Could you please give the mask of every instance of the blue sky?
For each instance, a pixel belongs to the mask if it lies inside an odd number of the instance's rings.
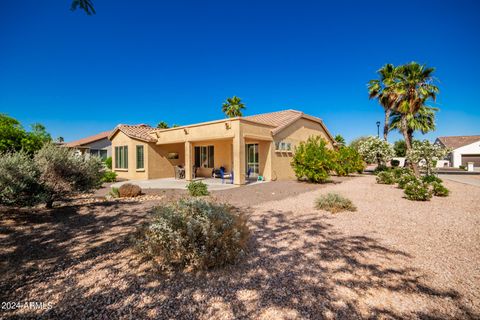
[[[376,76],[375,71],[386,63],[402,64],[413,60],[436,67],[441,91],[438,101],[437,131],[425,136],[431,139],[443,135],[480,134],[480,105],[477,96],[480,91],[480,1],[190,1],[128,1],[94,0],[97,15],[89,16],[80,11],[69,11],[70,0],[38,1],[1,0],[0,5],[0,111],[18,119],[27,127],[34,122],[42,122],[54,137],[63,136],[67,141],[111,129],[118,123],[147,123],[153,125],[162,120],[172,123],[185,124],[222,118],[221,105],[225,98],[234,95],[241,97],[247,105],[246,115],[286,109],[297,109],[322,118],[333,134],[342,134],[349,140],[361,135],[376,134],[376,121],[383,119],[383,112],[376,102],[368,100],[366,82]],[[399,135],[392,135],[392,142]]]

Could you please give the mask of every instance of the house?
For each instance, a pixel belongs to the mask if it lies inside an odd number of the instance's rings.
[[[121,179],[149,179],[174,177],[176,166],[183,167],[186,180],[201,176],[210,178],[213,169],[222,167],[233,176],[234,184],[244,184],[247,177],[256,177],[261,176],[264,180],[291,179],[295,177],[291,164],[294,147],[311,136],[320,136],[327,141],[329,147],[333,148],[334,140],[321,119],[295,110],[286,110],[244,117],[231,118],[165,129],[157,129],[144,124],[134,125],[118,125],[109,136],[113,150],[113,169]]]
[[[112,131],[105,131],[107,132],[102,132],[95,135],[84,138],[71,142],[63,144],[63,146],[77,150],[79,153],[84,154],[92,155],[102,157],[100,158],[105,159],[112,156],[111,142],[108,138],[111,132]]]
[[[447,157],[451,165],[452,166],[457,168],[462,165],[466,167],[468,162],[473,162],[475,167],[480,167],[480,135],[475,135],[473,136],[452,136],[438,137],[435,142],[435,143],[452,150]]]

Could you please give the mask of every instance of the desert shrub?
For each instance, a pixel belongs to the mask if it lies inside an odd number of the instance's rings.
[[[450,150],[439,145],[430,143],[428,140],[419,141],[415,139],[412,143],[412,149],[407,152],[407,159],[412,163],[418,164],[419,162],[423,160],[425,164],[424,165],[427,175],[433,175],[436,170],[436,163],[438,159],[443,159]]]
[[[449,190],[445,187],[443,186],[441,182],[433,181],[431,184],[432,190],[434,195],[437,196],[441,197],[445,197],[449,195]]]
[[[393,171],[383,171],[378,173],[376,179],[377,183],[382,184],[394,184],[396,181]]]
[[[112,157],[109,157],[105,159],[104,162],[107,168],[111,170],[112,168]]]
[[[390,161],[392,167],[398,167],[400,165],[400,161],[396,159],[392,159],[391,162]]]
[[[407,199],[417,201],[427,201],[431,199],[433,193],[428,184],[421,181],[415,180],[416,181],[411,181],[406,184],[404,189],[404,193]]]
[[[413,175],[413,172],[408,168],[397,168],[399,167],[395,168],[392,171],[394,175],[396,180],[398,180],[402,175],[407,174]]]
[[[189,192],[190,195],[194,197],[201,196],[205,196],[209,195],[209,193],[207,185],[201,181],[191,181],[187,186],[187,188]]]
[[[365,163],[364,163],[362,158],[358,152],[354,148],[342,146],[337,151],[335,154],[335,161],[336,163],[335,168],[335,172],[340,176],[345,176],[357,172],[362,173],[365,167]]]
[[[302,142],[296,147],[292,162],[291,164],[297,178],[302,179],[306,178],[309,182],[321,183],[326,181],[330,177],[330,172],[334,170],[336,166],[335,159],[335,155],[334,151],[327,148],[327,144],[325,140],[318,136],[310,136],[306,142]]]
[[[29,155],[24,152],[18,152],[14,153],[10,153],[0,154],[0,204],[11,206],[31,206],[39,203],[42,199],[42,187],[39,181],[40,173],[33,160]]]
[[[105,170],[107,171],[104,171],[101,181],[104,182],[115,182],[117,177],[117,174],[114,172],[109,170]]]
[[[181,200],[172,204],[155,208],[150,222],[138,230],[136,237],[136,247],[144,254],[150,257],[162,267],[166,269],[175,268],[204,269],[221,266],[235,262],[239,257],[245,253],[250,233],[247,226],[245,217],[227,205],[208,202],[202,199],[189,198]]]
[[[461,165],[460,164],[459,169],[463,170],[467,170],[467,167],[463,165]]]
[[[113,198],[119,198],[120,196],[119,188],[115,187],[112,187],[109,193],[109,195]]]
[[[316,199],[315,204],[316,208],[321,210],[325,210],[330,212],[335,213],[343,211],[356,211],[356,207],[353,205],[352,201],[336,193],[327,193],[329,194],[322,195]]]
[[[436,182],[441,183],[443,182],[442,179],[441,179],[434,175],[426,175],[421,178],[421,179],[423,182],[428,183]]]
[[[389,171],[391,169],[385,165],[381,164],[377,166],[374,170],[374,174],[376,175],[381,172],[385,171]]]
[[[377,137],[371,136],[359,143],[358,151],[363,158],[366,163],[376,163],[379,165],[386,165],[391,159],[394,155],[394,151],[392,145],[386,141]]]
[[[413,173],[407,172],[409,173],[405,173],[398,178],[397,180],[398,186],[400,189],[404,189],[407,184],[411,182],[415,182],[418,181],[418,180]]]
[[[118,188],[119,196],[120,197],[135,197],[140,195],[142,191],[140,187],[137,185],[129,183],[125,183]]]
[[[79,156],[69,149],[61,147],[48,143],[37,152],[34,157],[35,164],[40,172],[39,182],[41,183],[42,187],[43,198],[48,207],[52,207],[53,201],[58,200],[72,193],[89,191],[100,186],[103,173],[103,165],[101,161],[98,157],[85,157]]]

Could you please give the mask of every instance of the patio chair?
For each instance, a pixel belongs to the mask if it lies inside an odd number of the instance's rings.
[[[220,169],[220,174],[222,181],[222,185],[225,181],[225,178],[230,179],[232,184],[233,184],[233,171],[231,171],[230,175],[229,173],[225,173],[225,169],[226,168],[222,167]]]

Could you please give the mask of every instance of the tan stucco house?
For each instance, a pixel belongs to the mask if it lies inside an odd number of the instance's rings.
[[[113,157],[113,169],[121,179],[150,179],[174,177],[178,167],[183,167],[185,180],[191,180],[195,177],[211,177],[213,169],[223,167],[225,171],[233,175],[233,184],[245,184],[247,173],[252,177],[260,176],[267,181],[280,179],[294,179],[295,175],[290,165],[294,148],[297,144],[311,136],[322,136],[333,149],[334,140],[321,119],[293,109],[244,117],[230,118],[166,129],[157,129],[144,124],[136,125],[118,125],[109,136],[112,143]]]
[[[111,131],[105,131],[107,132],[102,132],[95,135],[83,138],[75,141],[69,142],[61,145],[75,150],[80,154],[96,156],[105,159],[112,156],[111,141],[107,138],[111,135]]]

